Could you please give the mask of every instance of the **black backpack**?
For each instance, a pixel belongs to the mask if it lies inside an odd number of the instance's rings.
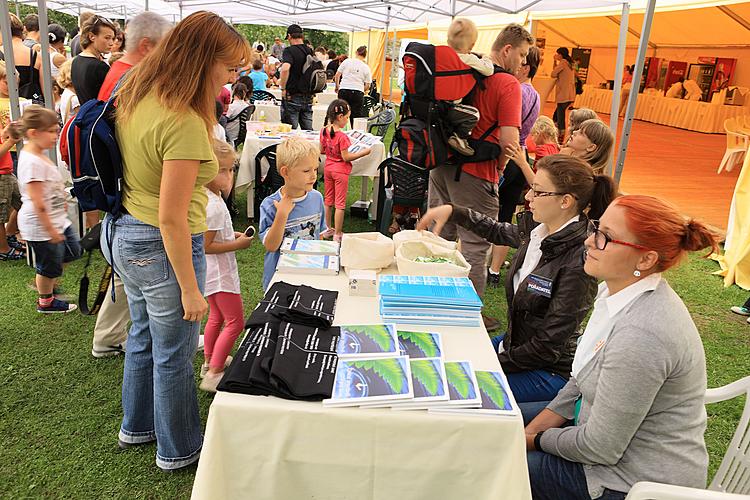
[[[297,89],[300,93],[307,94],[316,94],[324,91],[327,84],[327,76],[323,64],[313,52],[307,47],[303,45],[299,45],[306,58],[302,68],[302,74],[299,80]]]

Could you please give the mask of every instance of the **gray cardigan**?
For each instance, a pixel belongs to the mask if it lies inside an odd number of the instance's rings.
[[[578,425],[564,428],[555,428],[545,431],[540,440],[542,450],[583,465],[591,498],[601,497],[604,488],[626,493],[637,481],[652,481],[705,489],[708,460],[704,439],[707,418],[704,403],[706,384],[705,356],[700,336],[683,302],[665,281],[661,280],[655,290],[643,293],[611,320],[616,324],[604,346],[580,372],[578,379],[571,378],[547,408],[567,419],[573,419],[576,399],[582,394]]]

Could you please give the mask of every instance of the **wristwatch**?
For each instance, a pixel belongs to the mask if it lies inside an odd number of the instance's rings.
[[[541,447],[541,438],[544,432],[545,431],[541,431],[536,434],[533,441],[535,450],[538,451],[543,451]]]

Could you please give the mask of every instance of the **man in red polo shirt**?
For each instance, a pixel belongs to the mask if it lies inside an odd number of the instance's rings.
[[[505,68],[511,73],[497,73],[485,80],[485,88],[477,90],[474,102],[480,113],[480,118],[471,136],[476,139],[495,124],[500,125],[486,139],[503,147],[518,143],[521,120],[522,93],[519,82],[514,75],[524,62],[533,41],[532,36],[521,25],[511,24],[503,29],[494,42],[490,56],[495,65]],[[459,182],[454,180],[455,172],[453,168],[439,167],[431,171],[429,190],[429,206],[433,207],[449,203],[465,206],[493,218],[497,217],[499,204],[497,188],[500,175],[507,162],[504,152],[497,160],[465,164]],[[441,236],[451,240],[460,239],[462,253],[471,266],[470,278],[479,294],[483,295],[486,285],[486,270],[485,259],[491,244],[470,231],[449,223],[442,228]]]
[[[162,38],[171,28],[171,24],[163,17],[153,12],[147,11],[136,16],[129,21],[126,27],[126,43],[125,50],[126,54],[112,65],[108,72],[97,96],[98,100],[108,100],[121,77],[129,70],[140,62],[159,42]]]

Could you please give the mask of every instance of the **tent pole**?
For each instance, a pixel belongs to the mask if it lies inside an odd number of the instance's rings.
[[[391,53],[392,55],[392,70],[394,67],[394,65],[398,64],[398,59],[393,57],[396,57],[397,51],[396,45],[397,39],[397,30],[394,29],[393,34],[393,40]],[[388,80],[389,98],[392,97],[392,79],[390,73],[388,76]]]
[[[634,113],[636,106],[639,88],[644,66],[646,53],[654,14],[656,0],[648,0],[647,6],[645,11],[638,51],[626,113],[625,120],[619,146],[619,153],[615,169],[615,180],[619,183],[624,165],[632,124]]]
[[[367,51],[367,57],[366,59],[368,66],[370,62],[371,46],[371,28],[368,27]]]
[[[38,0],[38,12],[41,50],[40,56],[42,60],[42,77],[44,84],[45,107],[54,111],[54,103],[51,70],[51,59],[49,55],[48,14],[46,0]],[[47,153],[50,158],[55,165],[57,164],[56,152],[56,148],[50,148]]]
[[[181,1],[178,3],[179,9],[179,13],[180,21],[182,21],[183,17],[183,4]]]
[[[617,134],[619,115],[619,106],[621,97],[621,89],[628,30],[629,18],[629,3],[623,3],[622,8],[618,46],[618,50],[616,58],[615,75],[610,117],[610,127],[615,138]],[[614,160],[614,156],[610,161],[607,170],[611,173]]]
[[[354,46],[353,48],[354,42],[354,30],[353,28],[350,32],[349,39],[349,53],[350,57],[354,57]]]
[[[15,3],[15,7],[16,15],[20,20],[21,16],[20,13],[19,0],[16,0]]]
[[[145,0],[145,11],[149,11],[149,0]]]
[[[451,0],[450,8],[451,16],[451,20],[454,20],[456,16],[456,0]]]
[[[12,38],[9,13],[9,5],[7,1],[2,1],[0,4],[0,31],[2,35],[3,48],[12,47]],[[20,120],[20,112],[18,90],[18,82],[16,78],[6,78],[10,102],[10,108],[11,120]],[[8,75],[14,74],[15,68],[14,55],[12,50],[4,50],[5,54],[6,70]],[[23,141],[18,143],[19,148]]]
[[[383,45],[382,72],[381,77],[380,88],[381,104],[383,101],[385,80],[386,76],[386,56],[388,41],[388,37],[389,27],[391,15],[391,5],[387,5],[387,13],[385,30],[384,34],[385,36]]]

